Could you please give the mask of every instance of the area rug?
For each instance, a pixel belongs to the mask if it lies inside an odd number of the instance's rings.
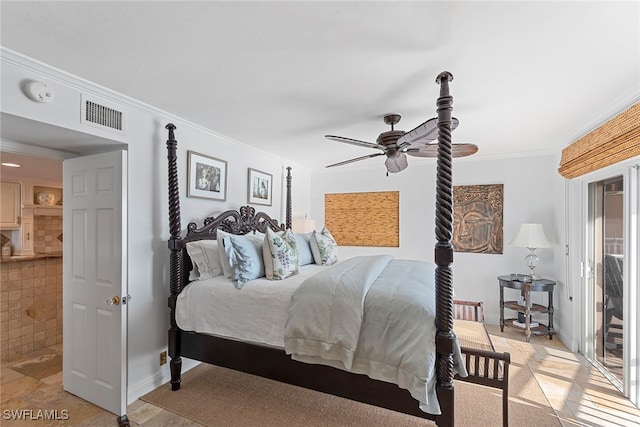
[[[62,371],[62,355],[56,352],[51,351],[49,352],[44,352],[26,361],[11,365],[11,369],[29,377],[39,380],[50,376]]]
[[[173,392],[167,383],[139,399],[206,426],[247,427],[251,426],[272,427],[301,426],[307,427],[414,426],[431,426],[436,424],[430,421],[365,404],[227,369],[205,364],[200,364],[183,375],[181,389]],[[456,381],[456,426],[502,426],[501,390],[494,389]],[[514,386],[526,389],[526,399],[520,398],[510,402],[509,424],[516,426],[560,426],[558,420],[528,368],[516,362],[511,377]]]

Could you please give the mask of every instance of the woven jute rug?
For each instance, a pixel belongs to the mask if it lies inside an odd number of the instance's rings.
[[[269,427],[283,427],[290,426],[303,427],[410,426],[430,426],[435,424],[430,421],[365,404],[227,369],[205,364],[200,364],[183,375],[181,389],[175,392],[166,384],[142,397],[142,400],[207,426],[244,427],[254,426]],[[513,396],[527,396],[510,399],[509,424],[515,426],[560,426],[560,423],[523,359],[522,354],[512,354],[511,384]],[[455,381],[456,411],[456,426],[502,426],[501,390]]]

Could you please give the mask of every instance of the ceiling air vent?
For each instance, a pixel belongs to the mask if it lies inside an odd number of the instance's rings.
[[[120,133],[124,133],[124,124],[125,114],[114,105],[109,105],[109,103],[102,100],[90,99],[84,96],[82,98],[82,113],[81,122],[85,124],[91,125],[99,128],[106,129]]]

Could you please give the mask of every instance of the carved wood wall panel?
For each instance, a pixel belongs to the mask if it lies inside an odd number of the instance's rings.
[[[454,186],[453,191],[454,229],[452,243],[456,252],[465,252],[499,254],[503,254],[503,185],[499,184],[488,185]]]
[[[399,247],[399,192],[395,191],[383,192],[344,193],[325,194],[325,225],[334,237],[339,246],[351,246]]]

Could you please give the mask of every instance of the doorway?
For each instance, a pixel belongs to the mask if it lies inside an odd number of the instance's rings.
[[[0,155],[2,162],[0,173],[3,185],[8,184],[18,189],[8,197],[16,209],[17,224],[2,229],[3,258],[2,262],[3,278],[1,286],[3,292],[13,292],[11,302],[4,301],[2,325],[4,333],[12,338],[2,344],[2,362],[10,362],[35,352],[62,348],[62,313],[60,304],[63,295],[62,282],[62,160],[21,155],[2,151]],[[7,200],[7,194],[3,193],[3,206]]]
[[[113,395],[108,402],[102,401],[106,392],[97,393],[87,387],[68,386],[63,372],[64,388],[74,387],[73,394],[104,408],[126,420],[127,368],[126,341],[126,313],[123,296],[127,296],[126,257],[127,242],[126,238],[127,174],[126,145],[120,142],[46,124],[2,113],[2,156],[21,155],[33,161],[41,158],[58,161],[60,171],[69,160],[81,162],[84,171],[84,161],[91,158],[103,157],[112,153],[121,153],[117,164],[96,164],[92,176],[85,176],[77,172],[72,173],[70,182],[65,178],[59,180],[59,187],[72,188],[79,198],[83,197],[82,191],[98,193],[103,199],[111,194],[113,203],[121,205],[114,210],[97,200],[85,212],[94,211],[97,232],[83,240],[73,239],[81,228],[79,217],[85,218],[83,211],[79,209],[73,212],[75,229],[68,227],[67,222],[71,211],[67,211],[68,202],[74,198],[64,194],[63,233],[59,233],[64,245],[64,257],[59,270],[66,277],[78,278],[80,273],[97,273],[87,276],[87,283],[95,284],[94,288],[106,288],[111,275],[121,272],[116,279],[112,280],[111,299],[120,298],[122,304],[107,304],[102,297],[97,304],[87,305],[87,317],[98,319],[95,323],[77,321],[83,311],[83,305],[74,300],[70,311],[63,300],[81,293],[67,289],[68,278],[63,279],[63,298],[58,303],[60,314],[63,318],[60,335],[64,342],[55,349],[62,357],[65,372],[86,374],[87,378],[94,378],[96,384],[105,385]],[[79,253],[98,261],[95,266],[80,260]],[[78,336],[94,338],[73,341],[73,346],[67,345],[66,340]],[[115,240],[113,231],[103,235],[106,230],[115,230],[121,236]],[[110,353],[102,350],[101,344],[113,349]],[[93,347],[89,344],[96,343],[95,337],[101,337],[101,341]],[[69,356],[75,356],[70,364],[66,362]],[[101,251],[98,256],[90,255],[97,251]],[[106,261],[114,261],[108,267]],[[81,362],[79,355],[86,356]],[[72,261],[73,269],[68,273]]]

